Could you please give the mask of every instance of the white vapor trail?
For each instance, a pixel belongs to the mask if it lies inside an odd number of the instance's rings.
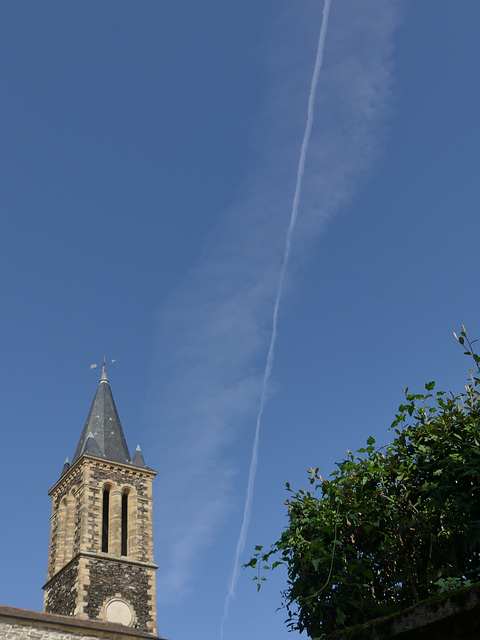
[[[306,159],[313,124],[315,99],[319,75],[322,66],[331,0],[325,0],[314,68],[310,88],[307,111],[307,120],[298,165],[295,189],[290,220],[286,236],[283,260],[279,278],[273,312],[271,337],[264,372],[260,402],[256,420],[256,427],[248,480],[243,519],[235,552],[232,571],[225,600],[223,617],[220,634],[223,639],[224,626],[227,619],[229,605],[235,594],[239,576],[239,561],[244,549],[251,516],[251,511],[258,460],[260,428],[266,400],[267,390],[273,367],[276,343],[278,332],[278,317],[285,276],[290,256],[292,239],[297,220]]]
[[[212,594],[205,591],[198,569],[206,562],[212,572],[224,572],[225,530],[219,538],[221,527],[230,526],[238,489],[237,444],[249,422],[254,427],[260,404],[264,376],[268,383],[260,414],[262,439],[272,382],[265,363],[269,342],[278,330],[272,324],[276,296],[282,288],[281,311],[287,302],[287,286],[295,287],[294,269],[303,270],[330,218],[349,205],[359,188],[368,180],[385,146],[393,85],[394,32],[401,20],[401,0],[332,1],[328,19],[328,59],[325,51],[315,103],[315,123],[311,131],[303,177],[299,155],[306,123],[306,105],[324,5],[316,0],[305,0],[299,6],[283,1],[274,21],[262,35],[264,92],[257,117],[249,125],[251,150],[245,154],[245,170],[234,191],[220,185],[205,221],[204,236],[197,255],[192,251],[192,263],[167,291],[155,325],[154,359],[146,412],[163,478],[161,495],[155,515],[158,563],[163,567],[157,578],[158,601],[171,607],[211,602]],[[291,241],[291,251],[281,285],[279,281],[286,244],[297,172],[302,183],[298,217]],[[208,635],[219,635],[221,620],[211,610]],[[231,567],[240,527],[235,536],[223,599],[233,578]],[[253,489],[257,498],[260,464]],[[201,152],[195,146],[192,158],[201,160]],[[278,364],[278,339],[275,347],[275,368]],[[238,596],[240,579],[231,592]],[[258,358],[263,353],[263,366],[258,367]],[[233,614],[231,602],[227,622]]]

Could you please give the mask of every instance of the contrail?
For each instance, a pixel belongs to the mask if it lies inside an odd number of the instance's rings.
[[[278,331],[278,316],[285,276],[290,256],[292,239],[297,220],[306,158],[313,123],[315,98],[319,75],[322,66],[331,0],[325,0],[314,68],[310,88],[307,111],[307,120],[299,159],[295,189],[290,220],[286,236],[284,256],[279,278],[273,313],[271,338],[265,366],[260,403],[256,421],[256,428],[249,473],[243,520],[236,548],[231,576],[228,585],[228,591],[225,599],[224,612],[220,633],[221,638],[223,638],[224,625],[227,619],[229,605],[235,594],[239,576],[239,562],[245,546],[246,537],[251,517],[251,510],[258,459],[260,427],[265,405],[268,384],[273,368],[275,347]]]

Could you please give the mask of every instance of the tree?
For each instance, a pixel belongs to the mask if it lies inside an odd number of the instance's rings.
[[[336,464],[338,468],[328,480],[323,480],[318,468],[309,470],[311,490],[293,491],[287,482],[288,527],[266,552],[261,546],[247,565],[258,569],[257,581],[265,580],[264,572],[281,565],[287,568],[288,581],[282,599],[288,614],[287,623],[290,628],[306,632],[313,639],[323,638],[337,630],[403,609],[440,592],[468,584],[480,578],[480,358],[475,352],[463,326],[460,336],[455,336],[476,365],[463,392],[458,395],[435,390],[434,381],[425,385],[426,393],[414,394],[405,389],[405,403],[401,404],[391,427],[395,433],[393,443],[377,449],[373,437],[368,438],[366,447]]]

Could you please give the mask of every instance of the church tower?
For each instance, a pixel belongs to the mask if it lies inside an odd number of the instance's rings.
[[[153,561],[152,482],[157,473],[147,467],[139,446],[131,459],[104,366],[96,393],[71,465],[66,461],[60,478],[49,493],[52,499],[52,510],[47,579],[45,586],[44,612],[118,623],[156,635],[155,565]]]

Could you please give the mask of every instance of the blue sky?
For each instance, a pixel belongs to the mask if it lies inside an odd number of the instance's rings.
[[[73,455],[99,379],[88,367],[105,355],[118,361],[108,375],[130,449],[141,443],[147,463],[157,470],[155,516],[159,633],[172,640],[219,638],[227,587],[240,528],[276,288],[291,210],[307,103],[323,9],[323,1],[207,2],[156,0],[8,0],[0,5],[0,139],[1,391],[3,516],[0,603],[41,610],[47,558],[50,506],[46,492],[56,482],[66,456]],[[275,541],[285,524],[285,481],[302,488],[312,465],[328,476],[336,461],[374,435],[381,444],[392,439],[388,429],[405,386],[418,389],[434,378],[441,387],[459,391],[470,366],[452,336],[464,322],[472,337],[480,336],[477,284],[479,221],[480,5],[475,1],[332,0],[298,218],[280,311],[274,368],[261,428],[258,472],[243,563],[256,545]],[[258,595],[249,573],[242,570],[224,627],[225,640],[287,638],[279,593],[286,577],[279,571]]]

